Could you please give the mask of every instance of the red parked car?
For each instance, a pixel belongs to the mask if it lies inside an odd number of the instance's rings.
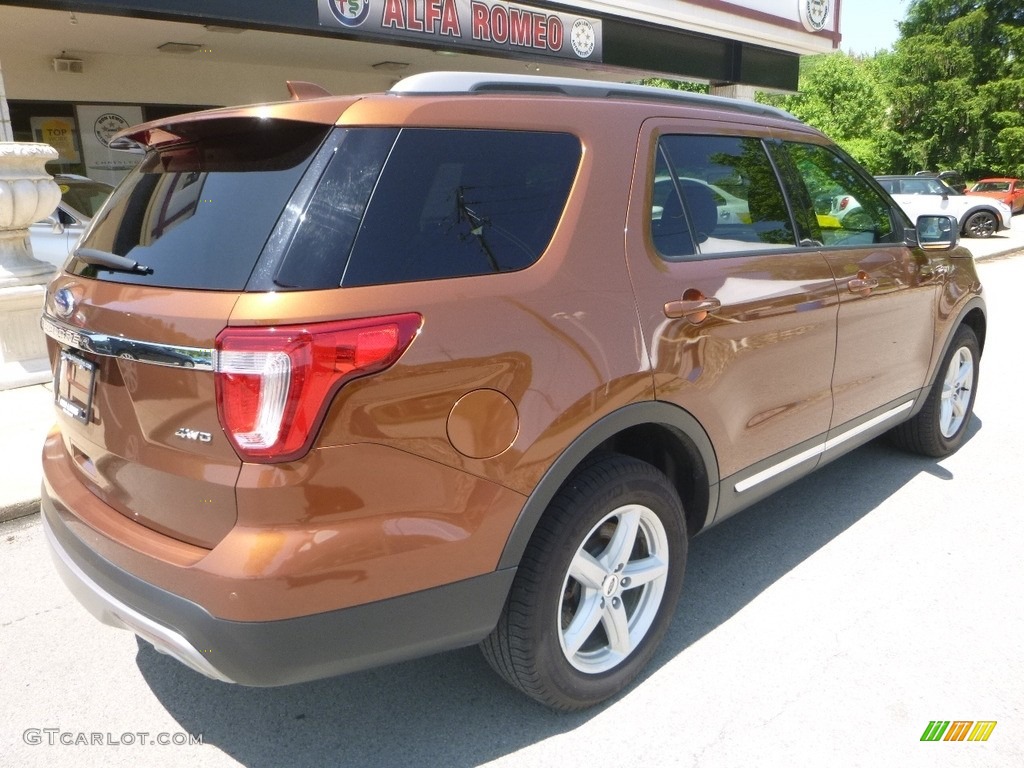
[[[990,197],[1000,200],[1010,207],[1013,215],[1024,210],[1024,182],[1014,178],[989,178],[980,180],[973,185],[965,194]]]

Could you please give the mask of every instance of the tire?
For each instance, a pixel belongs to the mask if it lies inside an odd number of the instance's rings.
[[[682,502],[664,474],[645,462],[617,454],[607,454],[583,464],[552,499],[525,552],[497,627],[480,645],[490,665],[515,688],[555,710],[570,711],[592,706],[626,689],[652,657],[670,624],[681,589],[688,546]]]
[[[963,232],[965,236],[977,238],[987,238],[993,235],[998,229],[998,221],[995,215],[987,211],[978,211],[970,216],[966,221],[963,228]]]
[[[955,452],[963,442],[973,411],[979,372],[980,351],[975,332],[969,326],[960,326],[943,360],[936,379],[921,410],[910,420],[894,428],[891,433],[895,443],[903,449],[939,459]]]

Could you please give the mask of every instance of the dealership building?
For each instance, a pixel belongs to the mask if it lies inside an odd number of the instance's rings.
[[[471,70],[629,81],[652,77],[709,83],[713,93],[749,98],[755,90],[791,91],[797,88],[799,56],[838,49],[840,0],[639,0],[512,3],[498,0],[90,0],[86,2],[3,2],[0,10],[0,140],[39,141],[53,145],[61,157],[47,169],[116,182],[136,158],[107,149],[108,137],[128,125],[202,107],[286,99],[288,80],[315,82],[336,95],[384,90],[404,76],[432,70]]]

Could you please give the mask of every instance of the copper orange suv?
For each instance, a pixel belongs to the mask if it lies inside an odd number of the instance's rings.
[[[958,449],[970,420],[987,320],[971,254],[957,246],[956,222],[939,215],[910,222],[874,181],[821,134],[772,107],[634,86],[556,79],[444,73],[413,76],[382,95],[307,98],[304,86],[290,102],[193,114],[131,128],[120,139],[146,148],[145,158],[115,191],[48,292],[43,321],[54,371],[58,425],[46,441],[43,519],[57,567],[76,596],[102,620],[129,629],[207,676],[253,686],[304,681],[476,643],[501,676],[529,695],[559,710],[590,706],[624,689],[652,656],[676,609],[690,537],[885,431],[909,449],[938,457]],[[856,197],[864,215],[843,221],[815,211],[838,193]]]

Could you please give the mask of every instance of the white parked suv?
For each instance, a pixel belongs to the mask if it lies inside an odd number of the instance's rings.
[[[875,176],[880,185],[890,194],[912,221],[916,221],[919,216],[942,214],[956,216],[962,234],[968,237],[987,238],[996,232],[1010,227],[1011,208],[998,200],[974,197],[960,194],[936,178],[916,175],[910,176]]]

